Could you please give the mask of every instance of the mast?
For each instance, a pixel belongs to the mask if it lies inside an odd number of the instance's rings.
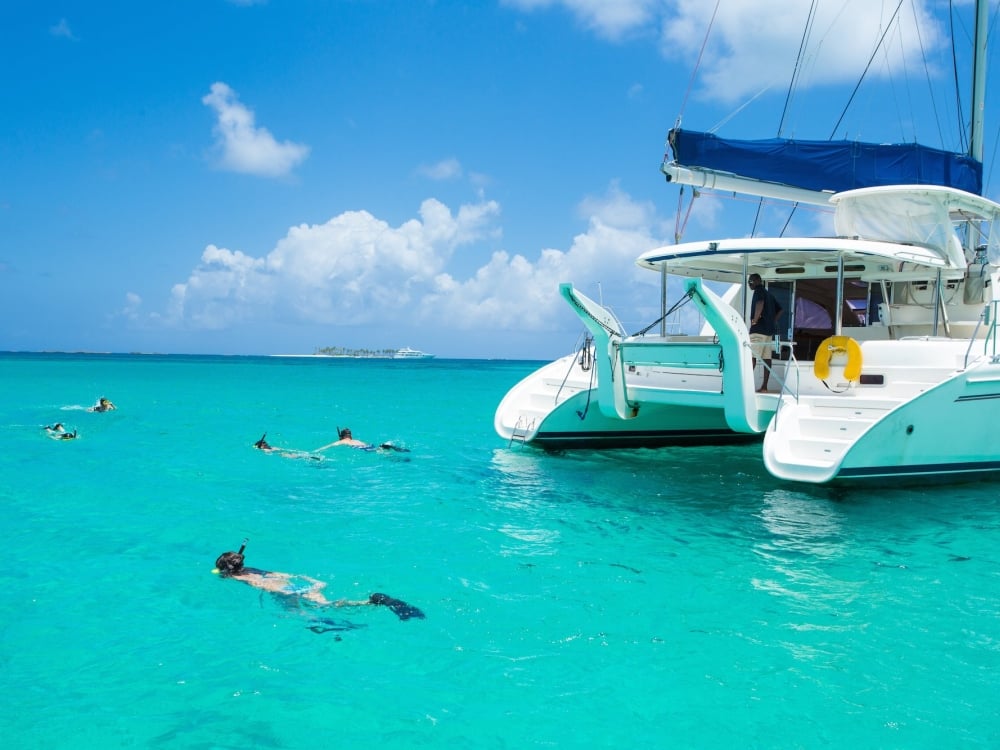
[[[983,141],[985,98],[985,94],[988,12],[988,0],[976,0],[975,36],[973,62],[972,103],[969,155],[981,163],[983,159]]]
[[[982,164],[983,158],[983,116],[986,105],[986,28],[989,22],[989,0],[976,0],[976,34],[975,47],[972,58],[972,119],[969,135],[969,156]]]

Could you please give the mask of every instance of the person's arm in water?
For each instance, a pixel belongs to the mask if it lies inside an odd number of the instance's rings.
[[[322,451],[332,447],[342,446],[359,447],[367,447],[369,444],[351,437],[345,437],[314,450],[314,452]]]

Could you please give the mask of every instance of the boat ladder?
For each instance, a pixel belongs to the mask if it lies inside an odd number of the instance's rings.
[[[532,417],[529,422],[524,415],[520,415],[512,431],[508,447],[509,447],[516,441],[523,445],[526,441],[527,436],[534,432],[536,419]]]

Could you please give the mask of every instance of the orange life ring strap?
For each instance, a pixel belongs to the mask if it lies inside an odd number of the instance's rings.
[[[831,336],[821,342],[816,353],[814,363],[814,373],[818,379],[824,381],[829,377],[831,358],[837,354],[846,355],[847,359],[842,376],[849,381],[857,381],[860,376],[862,365],[862,353],[859,343],[853,338],[846,336]]]

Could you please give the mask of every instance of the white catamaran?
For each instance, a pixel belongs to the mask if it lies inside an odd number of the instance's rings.
[[[779,478],[810,483],[884,481],[888,478],[973,477],[1000,471],[1000,452],[989,439],[1000,420],[1000,358],[997,335],[1000,270],[1000,205],[982,197],[982,65],[974,80],[974,119],[970,155],[951,154],[913,144],[883,145],[829,142],[731,141],[675,129],[669,139],[675,157],[661,168],[671,181],[833,207],[836,236],[825,238],[750,238],[687,243],[644,252],[637,264],[664,275],[686,276],[684,300],[699,307],[708,325],[703,336],[627,335],[612,313],[564,283],[560,290],[594,339],[575,354],[547,365],[512,388],[496,410],[495,429],[503,438],[551,447],[685,444],[761,438],[766,469]],[[776,339],[771,393],[756,393],[743,293],[718,296],[704,281],[728,282],[741,291],[750,272],[759,273],[784,310]],[[976,49],[985,52],[986,2],[978,3]],[[827,166],[841,164],[843,175]]]

